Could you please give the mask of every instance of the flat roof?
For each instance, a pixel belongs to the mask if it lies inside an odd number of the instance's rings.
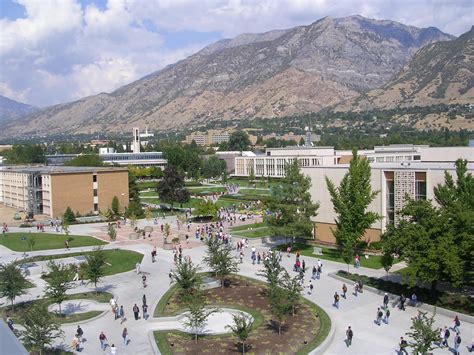
[[[129,170],[125,168],[113,167],[86,167],[64,166],[3,166],[0,168],[0,172],[5,171],[11,172],[26,173],[56,174],[73,173],[104,172],[127,171]]]
[[[370,164],[371,169],[376,169],[409,170],[456,170],[455,162],[433,162],[405,161],[400,163],[386,162],[374,162]],[[334,165],[323,165],[306,167],[302,167],[302,169],[348,169],[351,164],[336,164]],[[474,163],[468,163],[467,168],[469,172],[474,172]]]

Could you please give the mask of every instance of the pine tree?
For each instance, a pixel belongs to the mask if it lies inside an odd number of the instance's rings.
[[[63,215],[63,222],[70,224],[76,221],[76,218],[74,213],[70,207],[68,206],[65,211]]]

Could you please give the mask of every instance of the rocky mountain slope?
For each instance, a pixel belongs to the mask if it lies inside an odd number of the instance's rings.
[[[434,43],[426,46],[417,52],[411,61],[395,76],[386,84],[380,88],[372,90],[358,97],[343,104],[336,106],[335,111],[367,111],[375,109],[391,109],[397,107],[427,106],[441,104],[474,104],[474,25],[470,31],[451,41]]]
[[[0,95],[0,123],[4,123],[9,121],[15,118],[27,115],[38,110],[36,107],[19,102],[8,98],[4,96]]]
[[[215,120],[228,120],[257,117],[276,117],[313,112],[351,98],[384,84],[403,67],[418,49],[433,42],[450,40],[455,37],[443,33],[435,28],[420,29],[390,21],[380,21],[355,16],[339,19],[323,18],[310,25],[260,34],[245,34],[230,40],[219,41],[185,59],[108,94],[104,93],[82,99],[72,103],[54,106],[27,117],[9,127],[11,131],[24,134],[39,133],[93,133],[99,131],[129,131],[132,126],[146,124],[156,130],[182,127]]]

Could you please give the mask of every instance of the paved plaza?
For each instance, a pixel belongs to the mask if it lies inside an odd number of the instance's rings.
[[[110,354],[110,347],[102,352],[98,336],[102,330],[107,335],[109,345],[115,344],[118,354],[159,354],[158,349],[154,343],[153,330],[164,329],[158,320],[151,317],[159,300],[170,286],[168,274],[173,267],[173,251],[160,248],[162,236],[159,232],[153,232],[151,238],[136,240],[128,240],[125,236],[116,242],[106,245],[105,249],[118,248],[140,252],[145,255],[141,264],[141,271],[147,275],[147,287],[143,289],[141,277],[134,270],[106,277],[98,289],[114,294],[119,304],[124,306],[127,320],[122,324],[114,316],[109,307],[105,307],[106,312],[97,318],[79,323],[84,331],[85,343],[82,354]],[[352,293],[352,287],[347,283],[349,291],[346,299],[341,298],[339,309],[333,308],[333,296],[335,291],[341,293],[343,282],[327,275],[347,267],[339,263],[323,260],[323,272],[320,279],[312,282],[315,286],[312,296],[308,294],[308,288],[304,289],[304,296],[322,307],[330,316],[334,331],[330,332],[329,344],[323,354],[397,354],[400,336],[404,336],[411,324],[411,318],[417,314],[417,309],[408,306],[406,311],[401,311],[392,303],[390,324],[375,325],[376,309],[382,305],[382,296],[366,291],[356,297]],[[192,226],[190,236],[191,244],[183,243],[184,256],[189,256],[194,263],[202,264],[202,259],[207,248],[194,238],[195,225]],[[71,225],[71,234],[87,235],[103,237],[104,224]],[[474,335],[474,327],[473,323],[461,322],[461,354],[466,354]],[[252,265],[250,258],[251,252],[246,250],[244,262],[240,267],[239,274],[258,279],[257,273],[264,265]],[[16,302],[36,299],[42,295],[45,283],[39,275],[30,277],[36,285],[28,294],[18,298]],[[55,345],[70,350],[73,337],[78,324],[72,323],[62,327],[65,332],[64,340],[58,339]],[[148,301],[150,317],[146,320],[142,318],[135,320],[132,311],[133,304],[141,305],[144,293]],[[104,306],[81,300],[62,305],[72,309],[79,303],[83,310],[102,310]],[[0,262],[8,262],[21,257],[23,253],[17,253],[0,246]],[[437,314],[435,327],[451,326],[453,318]],[[357,273],[380,277],[386,274],[384,270],[358,268]],[[282,264],[291,274],[295,256],[287,257],[286,252],[283,256]],[[354,332],[352,346],[347,348],[345,341],[345,331],[350,324]],[[32,252],[28,256],[55,254],[67,254],[64,249]],[[124,327],[128,328],[130,343],[124,346],[121,336]],[[160,219],[159,224],[166,222],[172,224],[173,232],[178,233],[175,218]],[[69,292],[76,293],[94,290],[91,286],[78,286]],[[306,267],[310,270],[317,262],[316,258],[302,257],[306,263]],[[150,254],[154,245],[158,245],[157,262],[153,263]],[[224,315],[220,319],[218,315],[211,323],[219,322],[226,323],[230,320]],[[72,249],[68,252],[93,250],[92,246]],[[449,349],[436,349],[433,354],[450,354]],[[140,220],[138,226],[153,225],[153,221]],[[310,272],[306,272],[305,286],[309,282]],[[256,248],[265,251],[269,249],[261,246]],[[453,335],[449,340],[452,347]],[[12,232],[19,230],[11,227]]]

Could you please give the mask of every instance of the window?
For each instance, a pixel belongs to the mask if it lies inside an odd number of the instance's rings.
[[[387,225],[389,224],[393,224],[394,222],[394,212],[395,208],[394,197],[394,181],[392,180],[387,180],[386,185],[386,207],[387,221]]]
[[[93,182],[97,182],[97,176],[95,173],[93,176]]]
[[[426,181],[416,180],[415,183],[415,200],[417,201],[422,200],[426,200]]]
[[[385,158],[383,157],[376,157],[376,162],[384,162]]]
[[[93,195],[94,197],[98,196],[98,194],[97,189],[93,189]]]
[[[98,203],[94,203],[94,212],[98,212],[99,208],[98,207]]]

